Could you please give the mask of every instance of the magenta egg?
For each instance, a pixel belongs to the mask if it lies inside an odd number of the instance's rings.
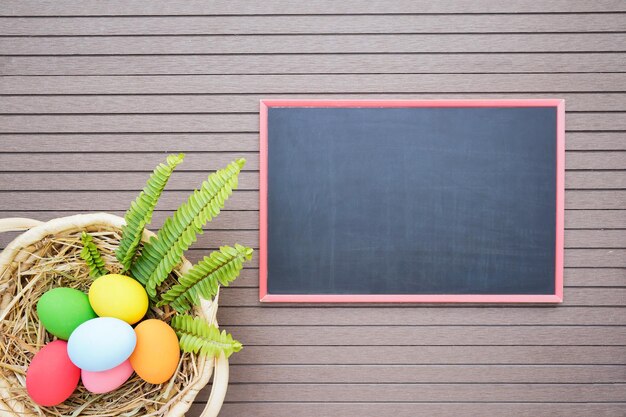
[[[32,400],[36,403],[43,406],[54,406],[61,403],[71,396],[78,384],[80,376],[80,369],[73,364],[70,359],[67,352],[67,341],[56,340],[47,344],[34,356],[28,368],[26,376],[26,385],[27,391]]]

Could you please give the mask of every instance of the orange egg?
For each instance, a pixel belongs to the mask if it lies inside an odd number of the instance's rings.
[[[129,359],[132,367],[137,374],[145,381],[154,384],[160,384],[165,382],[170,379],[176,370],[180,357],[180,353],[178,339],[174,331],[169,325],[162,321],[154,319],[149,319],[138,324],[135,328],[137,339],[136,347]]]

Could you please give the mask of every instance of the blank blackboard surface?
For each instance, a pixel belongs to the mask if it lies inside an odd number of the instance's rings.
[[[399,294],[522,295],[555,295],[557,240],[557,107],[291,107],[269,106],[266,115],[267,165],[265,266],[267,294],[395,295]]]

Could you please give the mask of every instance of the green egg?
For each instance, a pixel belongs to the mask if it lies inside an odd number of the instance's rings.
[[[43,294],[37,304],[37,311],[40,321],[48,332],[60,339],[64,340],[68,340],[71,334],[78,326],[87,321],[97,317],[91,306],[87,295],[80,291],[72,288],[58,287],[50,290]]]

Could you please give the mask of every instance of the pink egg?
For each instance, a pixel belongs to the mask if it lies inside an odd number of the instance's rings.
[[[114,390],[121,386],[132,375],[133,371],[132,367],[129,361],[127,360],[115,367],[106,371],[96,372],[81,370],[81,379],[83,384],[88,391],[98,394],[106,393]]]

